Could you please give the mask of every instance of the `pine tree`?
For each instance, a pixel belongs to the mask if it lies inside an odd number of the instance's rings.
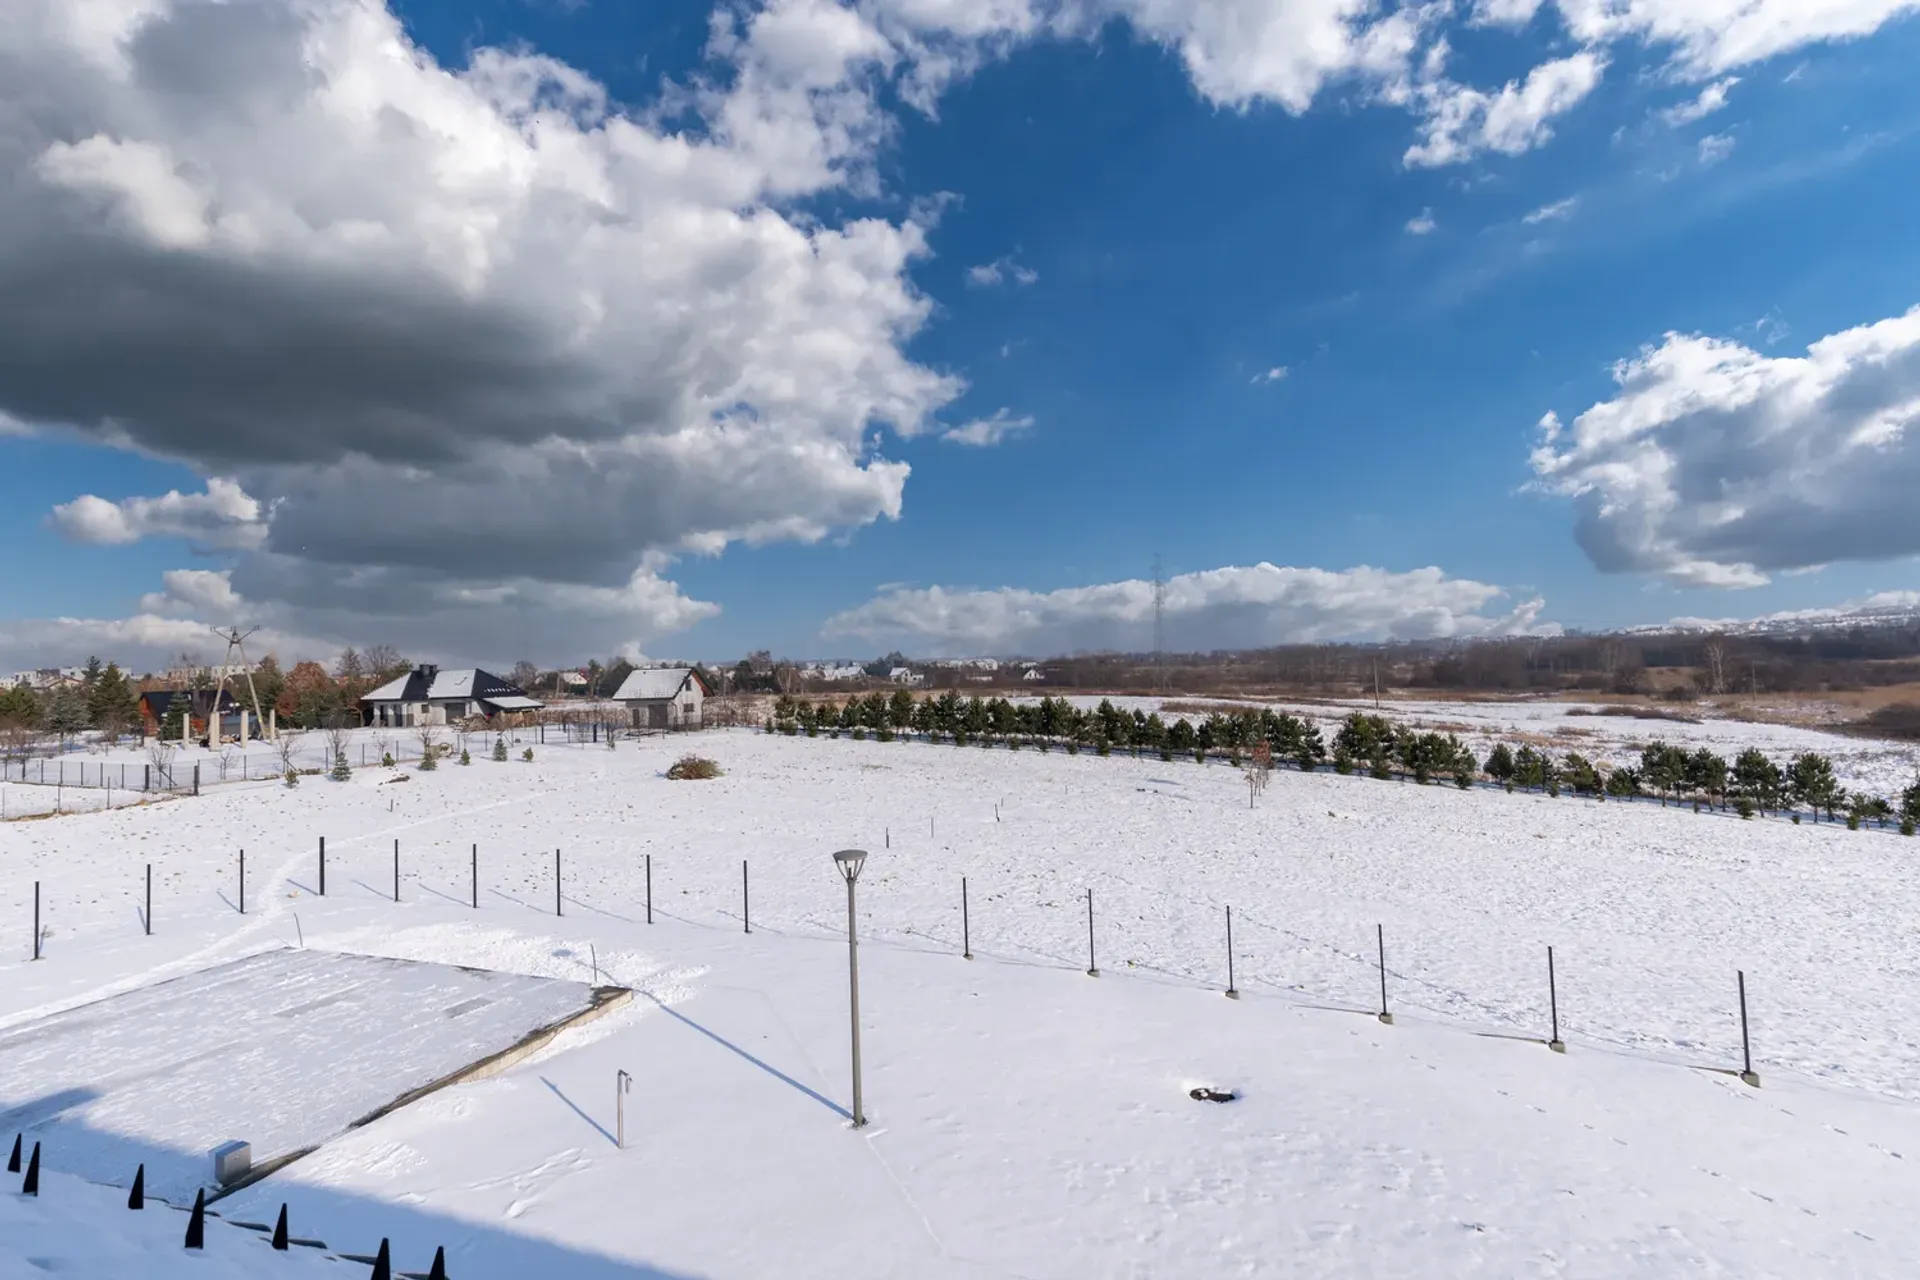
[[[496,737],[496,741],[492,750],[492,759],[497,762],[504,762],[508,760],[508,751],[503,735]]]
[[[469,765],[472,763],[469,751],[463,747],[460,754],[460,765]]]
[[[346,753],[342,750],[336,751],[334,760],[329,776],[333,781],[346,781],[350,779],[351,772]]]
[[[1515,775],[1515,760],[1513,752],[1505,743],[1498,743],[1490,752],[1485,765],[1485,773],[1493,780],[1503,784],[1512,780]]]

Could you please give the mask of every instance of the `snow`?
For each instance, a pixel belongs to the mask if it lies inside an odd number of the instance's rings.
[[[613,701],[622,703],[632,700],[666,700],[677,696],[692,675],[690,667],[644,668],[635,670],[628,674],[617,691],[612,696]]]
[[[138,1157],[127,1155],[127,1143],[165,1151],[170,1158],[148,1161],[147,1186],[155,1195],[185,1203],[209,1177],[209,1151],[227,1139],[247,1141],[256,1165],[316,1145],[412,1090],[440,1080],[588,1007],[592,989],[583,983],[311,950],[276,949],[0,1030],[0,1130],[29,1128],[48,1145],[47,1167],[102,1181],[127,1178]],[[352,1063],[352,1071],[314,1080],[313,1065],[331,1058]]]
[[[580,983],[599,973],[636,990],[634,1000],[492,1079],[451,1087],[337,1138],[220,1207],[259,1222],[288,1202],[297,1231],[360,1254],[391,1236],[400,1266],[421,1271],[440,1244],[456,1277],[927,1277],[1605,1275],[1906,1275],[1920,1258],[1920,1109],[1916,845],[1893,835],[1628,805],[1280,771],[1256,805],[1226,765],[707,731],[696,742],[727,771],[715,781],[667,782],[662,772],[692,740],[537,748],[535,762],[452,764],[397,784],[388,769],[0,828],[0,933],[18,940],[0,970],[0,1030],[280,945],[461,965]],[[845,894],[828,855],[851,844],[871,853],[858,887],[867,1130],[849,1130]],[[1742,1084],[1735,970],[1745,970],[1760,1090]],[[307,1086],[355,1088],[356,1057],[315,1055]],[[166,1155],[165,1141],[103,1117],[87,1137]],[[1546,944],[1555,945],[1563,1055],[1547,1052]],[[24,959],[33,880],[44,882],[47,959]],[[1379,1024],[1374,925],[1384,924],[1393,1026]],[[1226,906],[1233,905],[1239,1002],[1224,1000]],[[135,916],[146,862],[156,869],[155,936]],[[613,1142],[618,1070],[631,1072],[624,1151]],[[1093,889],[1100,979],[1087,978],[1086,889]],[[249,914],[233,909],[235,853],[248,848]],[[312,894],[316,838],[328,838],[328,898]],[[961,959],[960,876],[969,887],[972,963]],[[403,903],[390,902],[391,843],[402,840]],[[1242,1093],[1223,1106],[1188,1099],[1200,1084]],[[480,909],[467,906],[470,849],[481,861]],[[750,864],[752,932],[741,921],[741,860]],[[561,849],[565,915],[553,913],[554,849]]]

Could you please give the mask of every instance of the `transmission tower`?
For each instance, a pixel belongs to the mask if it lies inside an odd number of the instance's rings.
[[[1155,688],[1157,692],[1165,692],[1164,656],[1165,643],[1164,624],[1166,584],[1164,579],[1160,557],[1156,552],[1153,564],[1154,654]]]
[[[239,656],[241,667],[244,673],[258,733],[267,735],[270,740],[277,738],[277,731],[269,733],[267,720],[262,714],[249,660],[244,649],[244,640],[255,633],[259,628],[250,628],[244,631],[235,626],[226,629],[212,628],[213,632],[227,642],[227,648],[222,660],[220,676],[215,689],[212,709],[209,714],[209,745],[216,748],[219,744],[220,706],[235,654]]]

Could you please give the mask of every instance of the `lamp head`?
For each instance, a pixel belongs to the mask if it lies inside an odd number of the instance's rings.
[[[847,882],[851,884],[857,880],[867,856],[866,850],[848,849],[839,851],[833,854],[835,864]]]

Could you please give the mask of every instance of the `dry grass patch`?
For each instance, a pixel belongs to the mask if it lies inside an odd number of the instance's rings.
[[[673,780],[708,779],[722,776],[722,771],[715,760],[688,753],[666,770],[666,778]]]

